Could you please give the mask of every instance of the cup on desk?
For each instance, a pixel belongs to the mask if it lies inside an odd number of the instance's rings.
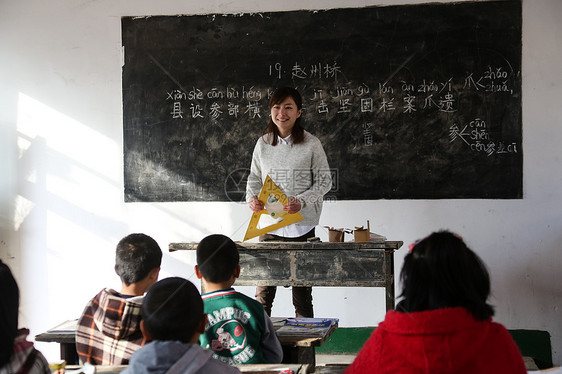
[[[357,242],[369,242],[370,240],[370,233],[368,229],[358,228],[357,227],[354,231],[354,241]]]
[[[329,229],[329,242],[343,242],[344,240],[344,236],[345,232],[344,229]]]
[[[354,234],[354,241],[357,242],[369,242],[370,240],[370,223],[368,219],[367,222],[367,229],[363,228],[363,226],[359,227],[355,227]]]

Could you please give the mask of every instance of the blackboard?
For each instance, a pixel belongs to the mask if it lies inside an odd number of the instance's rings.
[[[493,1],[260,13],[135,17],[122,17],[123,50],[124,187],[125,201],[242,201],[253,147],[266,126],[269,113],[268,100],[273,88],[288,85],[298,88],[303,97],[303,126],[323,142],[335,183],[327,200],[476,198],[515,199],[523,197],[522,180],[521,39],[522,14],[520,1]]]

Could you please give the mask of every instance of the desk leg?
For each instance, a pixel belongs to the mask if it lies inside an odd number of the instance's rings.
[[[395,292],[394,269],[394,250],[385,250],[384,259],[385,284],[386,302],[386,311],[393,310],[395,307]]]
[[[65,362],[69,365],[79,365],[79,361],[78,356],[76,349],[76,347],[74,343],[61,343],[60,346],[60,351],[61,359],[67,361]]]
[[[313,372],[315,369],[315,347],[313,346],[308,347],[288,346],[282,346],[283,350],[283,363],[290,364],[309,364],[309,372]]]

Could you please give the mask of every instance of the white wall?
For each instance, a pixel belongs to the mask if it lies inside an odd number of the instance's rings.
[[[144,0],[126,1],[104,0],[1,0],[0,9],[0,257],[11,265],[22,291],[21,324],[29,327],[33,336],[62,321],[77,318],[86,302],[103,286],[119,287],[119,280],[113,272],[114,248],[118,240],[130,232],[144,232],[154,237],[165,251],[162,277],[177,274],[193,278],[193,257],[185,253],[167,253],[168,242],[199,241],[204,235],[219,232],[241,240],[250,215],[247,206],[234,203],[123,203],[120,16],[142,15],[220,13],[349,7],[384,4],[376,0],[328,0],[247,1]],[[370,220],[373,231],[407,243],[396,255],[396,271],[400,268],[407,244],[436,229],[446,228],[459,232],[488,264],[493,280],[493,302],[497,307],[496,319],[509,328],[548,330],[552,336],[554,362],[562,365],[562,276],[562,174],[560,146],[562,142],[562,47],[562,0],[523,0],[523,100],[524,198],[520,200],[447,200],[345,201],[327,204],[320,224],[349,227]],[[376,325],[384,316],[384,298],[381,289],[333,289],[317,288],[314,293],[317,314],[338,317],[342,326]],[[288,292],[281,288],[273,314],[292,315]],[[58,358],[58,346],[52,342],[37,345],[52,361]],[[327,240],[326,232],[319,230],[320,238]],[[244,287],[243,291],[251,294],[254,289]]]

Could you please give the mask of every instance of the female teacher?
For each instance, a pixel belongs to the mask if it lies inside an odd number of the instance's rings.
[[[331,188],[331,176],[325,152],[318,138],[303,129],[301,124],[302,106],[302,97],[295,88],[285,87],[276,90],[271,97],[269,105],[271,115],[265,134],[259,138],[253,152],[250,174],[249,173],[246,194],[250,208],[254,213],[264,209],[264,204],[257,197],[268,174],[289,199],[288,203],[284,205],[284,211],[291,214],[300,212],[304,219],[298,222],[270,232],[260,237],[260,241],[304,241],[315,236],[315,227],[318,223],[322,208],[323,197]],[[313,317],[312,294],[312,287],[293,287],[292,291],[293,303],[297,317]],[[256,299],[263,304],[267,314],[271,316],[271,310],[276,291],[276,286],[257,286]]]

